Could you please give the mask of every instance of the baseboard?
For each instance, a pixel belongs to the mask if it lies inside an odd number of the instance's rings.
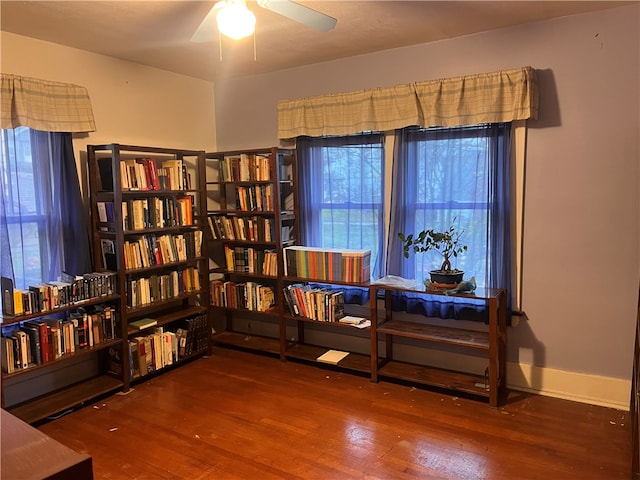
[[[507,385],[509,389],[529,392],[552,397],[629,411],[631,382],[630,380],[571,372],[523,364],[507,363]]]

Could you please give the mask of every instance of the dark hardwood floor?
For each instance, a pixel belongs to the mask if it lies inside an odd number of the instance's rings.
[[[629,413],[519,392],[511,392],[505,405],[497,409],[477,400],[385,382],[374,384],[366,378],[312,366],[217,347],[211,357],[199,359],[138,385],[129,395],[115,395],[39,426],[40,430],[75,450],[92,455],[95,479],[470,479],[611,480],[631,478]]]

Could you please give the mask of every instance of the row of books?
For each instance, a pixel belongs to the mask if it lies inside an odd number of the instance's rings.
[[[249,247],[233,246],[225,245],[225,259],[227,270],[235,272],[256,274],[272,276],[277,276],[278,269],[277,264],[277,255],[275,251]]]
[[[178,262],[199,257],[201,256],[202,232],[198,230],[186,232],[182,234],[146,235],[134,240],[129,240],[124,242],[124,252],[125,268],[129,269],[142,268]]]
[[[295,277],[329,281],[338,281],[352,283],[362,283],[370,281],[370,260],[371,254],[370,250],[348,250],[330,249],[302,246],[291,246],[284,249],[284,261],[285,275]]]
[[[178,197],[157,197],[122,201],[123,229],[128,230],[142,230],[148,228],[162,228],[176,226],[189,226],[194,224],[194,216],[193,212],[194,200],[190,194]]]
[[[275,237],[274,233],[275,223],[275,219],[256,216],[249,217],[214,215],[208,217],[209,225],[213,239],[226,240],[236,240],[249,241],[268,242],[275,241]]]
[[[127,293],[126,297],[127,307],[132,308],[147,305],[156,302],[174,298],[184,293],[194,291],[200,290],[200,279],[198,270],[194,267],[190,267],[182,269],[175,270],[165,274],[127,280],[126,285]]]
[[[189,226],[194,224],[194,200],[192,195],[182,195],[177,197],[173,196],[126,200],[121,205],[123,230],[143,230],[147,228],[161,228],[177,226]],[[114,203],[106,201],[96,201],[98,228],[102,231],[114,231],[115,227],[114,223],[115,219]]]
[[[215,280],[211,282],[211,305],[221,307],[243,309],[255,311],[270,311],[275,305],[275,295],[272,287],[254,282],[248,282],[238,283],[230,281]]]
[[[318,287],[313,287],[308,284],[302,284],[298,283],[289,285],[284,288],[284,296],[291,315],[306,317],[317,321],[328,322],[336,322],[345,316],[344,304],[345,302],[344,292],[340,290],[335,290]]]
[[[253,211],[270,212],[274,210],[273,187],[272,183],[267,185],[241,186],[235,187],[235,199],[236,203],[235,208],[240,211]]]
[[[93,272],[73,277],[65,276],[64,280],[45,282],[31,285],[25,290],[14,288],[13,280],[6,277],[0,278],[0,287],[2,291],[2,313],[7,316],[26,315],[52,311],[87,300],[114,294],[116,290],[116,277],[115,272]]]
[[[201,321],[199,317],[186,320],[184,327],[177,328],[176,331],[165,331],[163,327],[154,328],[152,333],[142,336],[136,336],[129,341],[131,378],[135,379],[169,366],[189,356],[203,351],[202,347],[203,341],[198,339],[198,335],[207,334],[200,326]]]
[[[5,373],[12,373],[19,370],[50,362],[65,356],[71,355],[80,350],[90,348],[103,342],[115,338],[116,318],[116,311],[111,306],[97,306],[87,310],[81,308],[76,311],[68,313],[64,318],[43,318],[27,321],[4,328],[2,334],[2,368]]]
[[[174,159],[160,160],[153,158],[138,158],[136,159],[128,159],[120,161],[120,171],[121,187],[123,191],[150,190],[185,190],[190,188],[190,176],[185,165],[181,159]],[[100,160],[100,166],[102,185],[104,189],[112,191],[113,187],[108,180],[111,175],[111,160]]]
[[[128,341],[129,357],[129,370],[130,378],[135,379],[172,365],[192,355],[204,352],[208,349],[208,332],[205,315],[200,315],[183,320],[179,323],[179,327],[172,327],[171,331],[163,327],[152,328],[147,334],[134,336]],[[114,348],[109,350],[110,358],[109,368],[111,372],[121,376],[123,369],[123,363],[120,349]]]
[[[271,180],[271,174],[269,158],[265,156],[252,154],[241,154],[233,156],[226,156],[221,160],[219,165],[220,171],[220,178],[224,181],[267,181]]]

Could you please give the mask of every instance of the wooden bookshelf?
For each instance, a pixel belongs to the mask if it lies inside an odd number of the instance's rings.
[[[251,150],[215,152],[205,154],[205,164],[208,208],[207,213],[210,264],[211,306],[218,321],[213,323],[217,332],[212,339],[215,344],[255,351],[259,353],[275,354],[284,359],[280,338],[244,332],[237,319],[243,318],[263,324],[265,328],[278,321],[282,308],[283,247],[297,242],[298,228],[295,151],[276,147]],[[256,291],[269,289],[273,296],[272,306],[255,303]]]
[[[479,289],[472,294],[457,294],[448,296],[443,293],[412,289],[405,289],[382,285],[371,285],[371,315],[372,326],[371,343],[371,362],[372,380],[377,382],[380,378],[403,381],[461,392],[487,398],[490,406],[498,406],[505,394],[506,384],[506,293],[504,289]],[[444,327],[423,322],[394,319],[391,308],[392,294],[401,292],[440,297],[439,301],[447,301],[443,298],[463,297],[485,302],[489,312],[489,323],[485,330],[473,330],[448,326]],[[394,356],[394,344],[398,338],[406,338],[419,341],[424,349],[435,343],[445,344],[461,350],[472,350],[485,356],[487,364],[484,374],[476,374],[399,361]],[[384,315],[380,318],[378,302],[378,291],[383,293]],[[378,340],[384,341],[385,350],[383,354],[378,353]]]
[[[68,282],[58,282],[43,295],[50,299],[45,310],[32,307],[38,311],[17,315],[3,315],[2,320],[2,407],[27,422],[34,422],[81,404],[106,392],[122,388],[123,378],[109,375],[109,355],[112,350],[121,351],[123,342],[120,333],[120,320],[117,314],[121,297],[112,290],[114,284],[106,279],[110,276],[91,273]],[[36,379],[49,375],[55,375],[60,368],[69,368],[72,373],[61,379],[54,388]],[[26,335],[26,345],[11,344],[9,338],[15,335]],[[72,367],[80,362],[91,367],[77,373]],[[89,277],[95,283],[93,288],[88,287]],[[29,352],[24,360],[23,353],[25,348]],[[41,336],[46,334],[46,342]]]
[[[87,145],[91,199],[94,263],[104,270],[115,270],[117,274],[117,288],[122,298],[118,306],[123,341],[120,354],[122,375],[122,390],[127,391],[133,379],[144,380],[147,374],[160,372],[167,366],[176,366],[182,360],[210,352],[210,320],[207,306],[209,302],[208,273],[205,236],[206,218],[206,201],[204,167],[204,151],[117,144]],[[158,341],[158,334],[163,336],[163,345],[171,344],[170,358],[163,356],[163,361],[154,364],[151,371],[139,376],[135,367],[143,364],[136,357],[141,336]],[[188,330],[190,355],[180,355],[178,333]],[[128,324],[144,318],[152,318],[156,323],[149,328],[141,329],[131,328]],[[112,247],[112,265],[106,265],[104,251],[105,241]],[[207,318],[207,328],[201,328],[202,316]]]

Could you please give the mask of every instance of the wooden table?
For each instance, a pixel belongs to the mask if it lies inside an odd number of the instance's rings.
[[[48,436],[4,410],[1,410],[0,426],[1,432],[1,463],[0,478],[10,480],[93,480],[92,458],[88,455],[78,453]]]

